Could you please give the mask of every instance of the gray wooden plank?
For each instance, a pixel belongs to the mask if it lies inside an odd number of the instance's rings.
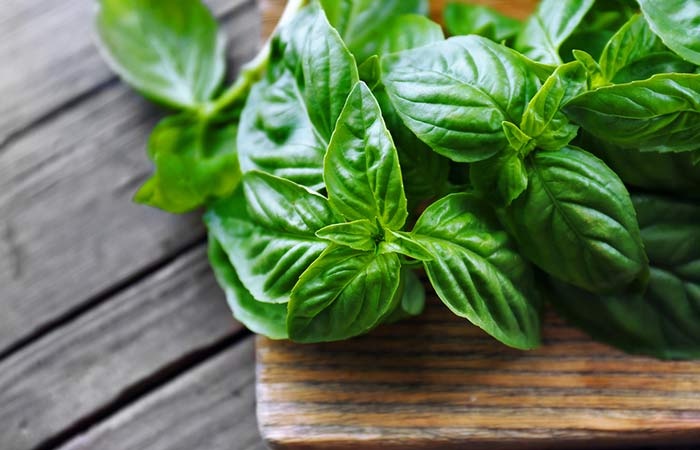
[[[207,348],[240,331],[241,327],[231,316],[222,293],[216,284],[206,259],[204,246],[199,246],[138,284],[52,333],[0,363],[0,450],[30,450],[108,405],[123,401],[132,388],[156,377],[165,368],[171,371],[191,358],[195,351]],[[234,366],[239,362],[234,359],[229,362]]]
[[[259,433],[255,413],[254,353],[253,344],[254,340],[252,336],[240,343],[123,410],[99,425],[62,446],[59,450],[233,450],[265,450]]]
[[[93,299],[203,237],[203,231],[198,214],[178,217],[130,203],[133,193],[152,171],[144,150],[148,134],[161,113],[121,83],[115,83],[79,105],[67,110],[0,150],[0,311],[0,353],[45,329],[47,325],[84,305],[88,299]],[[232,40],[238,43],[235,51],[238,64],[248,59],[258,46],[259,20],[255,4],[249,1],[228,22]]]
[[[0,59],[3,63],[0,73],[0,147],[8,137],[32,123],[46,113],[103,84],[113,76],[98,54],[93,39],[92,18],[96,0],[3,0],[0,10]],[[249,5],[255,0],[205,0],[214,13],[221,16],[245,5]],[[229,47],[231,56],[240,55],[240,45],[233,45]]]

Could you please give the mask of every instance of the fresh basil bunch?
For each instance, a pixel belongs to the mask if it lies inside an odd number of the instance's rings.
[[[453,3],[444,11],[449,40],[440,26],[427,19],[428,0],[291,0],[271,40],[228,88],[222,88],[225,71],[222,41],[213,18],[199,0],[182,0],[175,9],[165,0],[101,0],[97,25],[104,52],[114,69],[142,94],[178,111],[155,128],[147,150],[157,170],[136,195],[136,201],[177,213],[203,207],[210,234],[210,261],[237,318],[252,330],[276,339],[313,342],[347,339],[423,311],[425,292],[416,270],[424,270],[435,291],[448,308],[509,346],[528,350],[540,344],[540,309],[544,298],[590,334],[627,350],[668,358],[700,357],[700,168],[700,0],[545,0],[524,23],[480,6]]]

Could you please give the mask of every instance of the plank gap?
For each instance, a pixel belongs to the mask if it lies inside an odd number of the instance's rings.
[[[167,254],[112,285],[101,292],[89,298],[64,314],[57,317],[44,324],[36,330],[0,352],[0,362],[30,346],[44,336],[76,320],[94,308],[108,301],[119,293],[144,280],[179,258],[200,246],[206,244],[206,235],[201,235],[171,253]]]
[[[84,434],[94,427],[108,419],[120,411],[136,403],[151,393],[191,371],[241,342],[251,334],[247,329],[243,328],[206,347],[191,352],[174,361],[146,378],[131,386],[127,387],[116,399],[94,411],[88,415],[78,419],[72,424],[59,433],[36,446],[31,450],[55,450],[79,435]]]

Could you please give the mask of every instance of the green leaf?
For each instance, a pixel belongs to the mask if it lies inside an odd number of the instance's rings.
[[[607,79],[606,79],[600,66],[591,55],[584,51],[580,50],[573,50],[574,59],[583,65],[587,72],[588,84],[591,89],[595,89],[599,87],[608,85],[609,83]]]
[[[428,261],[433,259],[431,253],[409,233],[397,231],[386,230],[385,239],[384,241],[380,243],[380,253],[397,253],[414,259],[420,261]]]
[[[508,141],[510,146],[509,150],[523,156],[526,155],[535,148],[536,143],[534,139],[522,131],[519,127],[512,123],[505,120],[502,124],[504,133]]]
[[[483,6],[470,4],[454,3],[448,3],[443,12],[445,25],[449,33],[454,36],[459,35],[468,35],[473,34],[482,36],[496,42],[501,42],[512,39],[518,34],[522,27],[522,22],[504,15],[493,9]]]
[[[350,50],[360,63],[371,56],[379,53],[383,38],[395,19],[400,16],[407,14],[413,14],[426,15],[428,11],[428,0],[423,0],[320,0],[328,16],[331,25],[337,29]]]
[[[272,339],[287,339],[286,323],[287,309],[287,304],[273,304],[256,301],[243,285],[223,248],[211,235],[209,241],[209,261],[213,269],[219,284],[225,292],[227,300],[235,318],[253,332],[264,335]]]
[[[446,41],[383,57],[382,62],[383,82],[392,103],[407,127],[435,151],[457,162],[472,162],[486,159],[509,147],[502,128],[502,121],[517,122],[521,119],[524,107],[540,86],[536,76],[516,53],[487,39],[476,36],[450,38]]]
[[[696,0],[638,0],[641,9],[651,28],[663,41],[666,45],[685,59],[696,65],[700,65],[700,1]]]
[[[522,131],[533,138],[540,149],[555,151],[567,145],[576,137],[579,128],[576,124],[570,123],[568,119],[560,110],[562,106],[578,95],[586,91],[587,87],[587,77],[585,68],[578,62],[572,62],[559,66],[547,80],[539,91],[532,99],[525,110],[520,127]]]
[[[600,88],[583,94],[570,101],[564,108],[567,115],[587,131],[595,136],[625,148],[631,148],[643,151],[678,152],[696,150],[700,141],[700,75],[688,74],[661,74],[646,80]]]
[[[508,206],[528,188],[528,174],[522,158],[519,154],[513,152],[499,155],[485,161],[473,163],[470,168],[470,179],[474,187],[481,197],[486,198],[497,206]]]
[[[620,71],[642,58],[654,52],[663,50],[663,46],[657,36],[652,32],[643,16],[637,14],[630,19],[611,39],[607,44],[602,53],[600,60],[600,65],[607,81],[612,82]]]
[[[218,33],[216,21],[204,5],[199,0],[181,0],[175,8],[168,0],[100,0],[98,4],[97,29],[103,53],[113,69],[128,83],[148,98],[176,108],[193,109],[210,100],[223,80],[225,69],[225,39]]]
[[[555,293],[551,302],[572,321],[594,337],[617,346],[628,352],[646,354],[666,359],[683,359],[700,358],[700,243],[700,209],[697,205],[651,196],[638,196],[633,199],[638,212],[642,235],[652,265],[649,285],[646,293],[605,297],[595,296],[561,284],[555,284]]]
[[[282,29],[278,38],[273,41],[271,62],[264,80],[254,86],[242,114],[238,141],[241,169],[245,172],[256,170],[264,171],[293,181],[316,190],[323,188],[323,158],[333,130],[348,95],[359,79],[358,72],[354,59],[334,29],[329,25],[323,12],[317,5],[312,4],[301,11],[290,24]]]
[[[343,245],[356,250],[365,251],[373,251],[376,249],[378,237],[380,235],[380,231],[374,223],[366,219],[356,221],[330,225],[323,228],[316,232],[316,236],[339,245]]]
[[[290,293],[298,278],[308,267],[328,246],[328,241],[316,237],[316,232],[326,226],[340,222],[325,198],[297,184],[259,172],[251,172],[244,177],[245,198],[242,192],[228,199],[216,203],[205,215],[205,221],[211,233],[225,249],[243,283],[257,300],[269,303],[283,303],[288,301]]]
[[[659,51],[641,57],[620,70],[616,75],[613,81],[620,84],[635,81],[648,79],[657,74],[664,73],[692,73],[696,67],[693,64],[686,61],[670,51]]]
[[[618,177],[601,161],[583,150],[568,147],[556,152],[534,152],[526,160],[529,176],[528,189],[504,211],[503,216],[523,255],[549,274],[563,281],[596,293],[618,292],[643,279],[648,267],[634,210],[628,192]]]
[[[231,194],[239,184],[241,176],[236,149],[236,140],[237,128],[233,120],[223,120],[219,123],[215,122],[203,123],[187,114],[163,119],[154,130],[149,140],[148,153],[156,168],[155,174],[141,187],[134,199],[137,203],[145,204],[174,213],[183,213],[194,209],[206,203],[212,199],[225,197]]]
[[[411,270],[404,268],[402,270],[403,288],[401,291],[401,298],[400,302],[394,310],[388,317],[384,319],[383,323],[393,323],[419,315],[424,311],[426,298],[425,287],[416,274]]]
[[[700,168],[693,164],[693,152],[675,153],[645,153],[630,149],[623,149],[592,137],[587,133],[583,133],[579,142],[581,146],[603,160],[612,170],[616,172],[625,184],[651,192],[672,194],[678,197],[683,197],[693,199],[700,199]]]
[[[407,205],[398,157],[391,136],[385,126],[378,103],[367,86],[361,81],[353,90],[349,96],[329,145],[324,165],[324,177],[330,202],[336,210],[349,220],[372,219],[378,218],[382,226],[396,230],[402,229],[407,217]]]
[[[537,10],[526,22],[516,40],[514,48],[534,60],[549,64],[561,64],[562,60],[558,53],[561,46],[579,25],[596,0],[543,0],[538,6]]]
[[[362,252],[342,246],[331,246],[302,275],[293,290],[289,305],[287,326],[291,340],[299,342],[321,342],[347,339],[370,331],[395,309],[400,299],[396,294],[399,287],[401,267],[398,257],[394,254],[376,254],[372,252]]]
[[[426,247],[433,256],[433,261],[426,261],[424,265],[432,284],[442,301],[456,314],[467,319],[507,345],[523,349],[535,348],[539,343],[539,297],[534,287],[533,274],[527,262],[521,258],[507,234],[501,229],[489,206],[472,194],[453,194],[431,205],[419,219],[413,231],[414,238]]]
[[[380,39],[379,47],[377,51],[378,55],[383,55],[411,49],[442,41],[445,39],[442,29],[440,25],[423,16],[414,14],[409,14],[396,17],[388,25]]]

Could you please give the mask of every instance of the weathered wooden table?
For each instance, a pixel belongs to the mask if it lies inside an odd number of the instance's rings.
[[[116,78],[102,61],[93,43],[92,18],[93,0],[3,0],[0,10],[0,450],[54,449],[117,450],[171,449],[264,449],[255,421],[253,337],[234,322],[205,260],[205,233],[197,214],[176,217],[131,203],[131,195],[152,169],[143,152],[148,133],[164,112],[144,101]],[[229,56],[239,66],[259,47],[260,23],[256,0],[208,0],[230,39]]]

